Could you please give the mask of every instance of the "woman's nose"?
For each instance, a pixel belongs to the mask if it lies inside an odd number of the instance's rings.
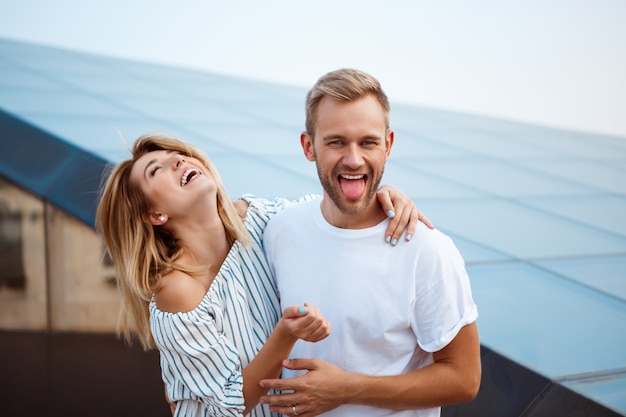
[[[175,168],[179,168],[185,161],[182,155],[177,155],[175,161]]]

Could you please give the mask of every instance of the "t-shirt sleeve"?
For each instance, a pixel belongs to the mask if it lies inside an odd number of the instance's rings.
[[[469,277],[466,270],[464,261],[452,240],[445,235],[441,235],[437,244],[431,246],[431,251],[424,255],[426,259],[417,271],[416,278],[420,283],[416,288],[413,323],[418,339],[418,343],[423,350],[429,352],[434,352],[442,349],[452,341],[462,327],[475,321],[478,315],[477,308],[472,295]]]
[[[211,308],[210,304],[206,299],[192,312],[172,314],[153,310],[152,330],[155,341],[159,347],[162,372],[170,400],[178,402],[176,415],[195,415],[200,412],[204,415],[227,416],[241,416],[244,410],[242,367],[237,350],[221,331],[221,318],[218,309]]]

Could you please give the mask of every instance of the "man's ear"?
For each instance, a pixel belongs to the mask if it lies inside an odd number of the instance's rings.
[[[315,161],[315,153],[314,149],[313,140],[309,134],[305,131],[301,133],[300,140],[301,144],[305,157],[311,162]]]
[[[391,149],[393,145],[394,141],[395,134],[393,130],[388,130],[387,133],[385,140],[386,144],[386,160],[390,157]]]

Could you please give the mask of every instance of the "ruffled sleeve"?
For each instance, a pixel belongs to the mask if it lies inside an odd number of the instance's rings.
[[[151,323],[153,335],[161,354],[162,374],[171,400],[178,402],[175,417],[184,416],[209,415],[222,416],[239,416],[243,414],[244,408],[242,367],[236,347],[224,336],[222,310],[219,306],[212,302],[208,293],[197,308],[190,312],[173,314],[158,310],[154,302],[151,303]]]
[[[250,208],[248,211],[249,220],[258,225],[260,231],[262,236],[262,231],[268,222],[274,215],[290,205],[296,204],[321,198],[321,196],[316,194],[308,194],[294,200],[290,200],[285,198],[279,197],[272,199],[265,199],[256,197],[250,194],[245,194],[239,198],[249,203]]]

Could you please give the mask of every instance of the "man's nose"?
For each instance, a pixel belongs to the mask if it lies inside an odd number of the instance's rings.
[[[346,147],[344,157],[343,157],[345,165],[356,168],[362,165],[363,161],[362,155],[359,148],[355,143]]]

